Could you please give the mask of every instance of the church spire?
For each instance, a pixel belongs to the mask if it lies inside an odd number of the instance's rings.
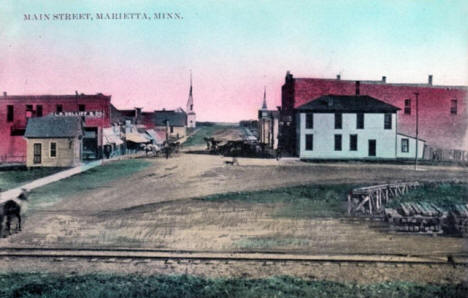
[[[192,83],[192,73],[190,69],[190,84],[189,95],[187,103],[187,111],[188,113],[193,112],[193,104]]]
[[[262,110],[267,110],[266,95],[266,87],[264,87],[264,94],[263,101]]]

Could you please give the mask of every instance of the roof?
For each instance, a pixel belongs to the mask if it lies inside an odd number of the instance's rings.
[[[47,117],[30,118],[27,123],[26,131],[24,136],[27,138],[60,138],[77,137],[82,135],[82,121],[80,117],[72,116],[45,116]]]
[[[83,100],[97,100],[95,99],[109,100],[110,102],[111,96],[100,93],[94,94],[90,94],[78,93],[80,94],[56,95],[49,95],[51,94],[45,95],[6,95],[0,96],[0,100],[21,100],[25,101],[38,100],[44,101],[51,100],[74,100],[78,99]]]
[[[397,135],[399,135],[410,138],[415,139],[417,138],[414,136],[413,136],[406,134],[398,132],[397,131]],[[426,142],[427,141],[418,137],[418,141]]]
[[[372,97],[365,95],[360,96],[340,95],[324,95],[297,108],[297,110],[305,111],[326,112],[363,112],[367,113],[388,112],[395,112],[401,109],[397,107],[384,102]]]
[[[126,140],[131,142],[138,143],[147,143],[151,141],[142,134],[137,132],[133,132],[131,133],[127,133],[125,137],[126,137]]]
[[[174,126],[186,126],[187,122],[187,115],[182,109],[174,111],[175,110],[167,110],[155,111],[154,120],[156,126],[164,126],[166,125],[166,121],[169,121],[169,125]]]

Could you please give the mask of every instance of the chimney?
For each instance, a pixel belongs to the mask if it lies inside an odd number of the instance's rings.
[[[290,72],[289,69],[286,74],[286,82],[292,81],[293,80],[293,76]]]
[[[355,84],[355,95],[358,96],[360,95],[360,81],[356,81]]]
[[[8,96],[7,95],[7,92],[5,90],[3,93],[4,97]]]
[[[431,85],[432,85],[433,81],[433,75],[431,74],[429,75],[428,76],[428,84]]]
[[[75,90],[75,95],[78,96],[79,94],[77,90]]]
[[[339,74],[337,74],[336,77],[337,80],[341,80],[341,75]]]
[[[382,76],[382,82],[385,83],[386,83],[386,76]]]

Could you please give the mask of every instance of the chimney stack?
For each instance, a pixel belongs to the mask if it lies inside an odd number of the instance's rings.
[[[5,90],[3,93],[4,97],[8,96],[7,95],[7,92]]]
[[[382,76],[382,82],[385,83],[386,83],[386,76]]]
[[[356,81],[355,84],[355,95],[358,96],[360,95],[360,81]]]
[[[337,74],[336,77],[337,80],[341,80],[341,75],[339,74]]]
[[[285,77],[286,81],[286,82],[291,81],[293,80],[293,76],[290,72],[289,69],[286,74],[286,79]]]
[[[78,96],[79,94],[77,90],[75,90],[75,95]]]
[[[428,76],[428,84],[431,85],[432,85],[433,81],[433,75],[431,74],[429,75]]]

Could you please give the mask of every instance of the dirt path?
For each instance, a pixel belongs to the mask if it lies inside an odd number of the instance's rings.
[[[462,168],[420,167],[418,172],[411,166],[368,164],[311,164],[288,160],[282,161],[267,159],[239,159],[240,166],[225,165],[223,160],[229,160],[216,155],[181,154],[176,158],[151,160],[152,164],[149,168],[126,179],[122,179],[113,183],[108,187],[73,196],[55,207],[60,210],[89,210],[90,214],[99,211],[112,210],[165,201],[204,196],[217,193],[265,189],[283,186],[311,183],[360,183],[364,185],[400,181],[410,181],[453,180],[468,181],[468,171]]]

